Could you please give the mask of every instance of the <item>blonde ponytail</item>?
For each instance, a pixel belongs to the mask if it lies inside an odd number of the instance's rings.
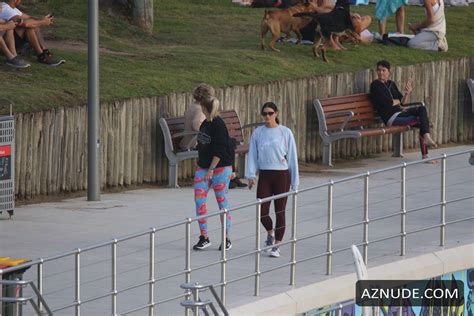
[[[219,115],[219,109],[220,103],[218,99],[214,97],[210,97],[202,101],[202,105],[206,108],[206,110],[209,114],[209,116],[208,121],[212,121],[215,117]]]

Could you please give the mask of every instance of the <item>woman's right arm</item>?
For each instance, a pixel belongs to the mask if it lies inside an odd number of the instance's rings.
[[[245,177],[250,180],[251,179],[255,180],[256,179],[256,175],[258,171],[258,161],[257,140],[257,134],[255,130],[252,134],[250,142],[245,173]]]

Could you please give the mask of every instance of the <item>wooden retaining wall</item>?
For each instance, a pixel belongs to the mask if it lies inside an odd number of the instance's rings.
[[[87,106],[60,108],[34,113],[20,113],[16,115],[16,182],[15,191],[18,198],[27,198],[38,195],[45,195],[68,191],[86,190],[87,183]],[[167,160],[164,154],[162,138],[158,120],[163,115],[172,116],[183,115],[186,105],[192,101],[191,93],[174,93],[160,97],[119,101],[101,105],[101,187],[121,186],[133,184],[165,182],[167,178]],[[300,160],[317,163],[321,157],[321,142],[318,132],[316,114],[312,106],[313,99],[368,91],[370,83],[375,77],[373,69],[353,73],[342,73],[288,81],[282,80],[263,84],[231,87],[217,90],[217,95],[224,109],[236,109],[243,123],[260,122],[259,107],[266,101],[274,101],[280,107],[280,120],[295,132]],[[474,58],[463,58],[454,60],[432,62],[416,65],[392,68],[392,78],[402,90],[405,81],[410,77],[415,77],[414,89],[411,100],[425,100],[434,127],[432,131],[435,140],[440,143],[473,141],[474,137],[474,116],[471,112],[469,93],[465,83],[466,78],[474,77]],[[342,140],[334,143],[333,154],[336,158],[365,156],[391,150],[391,136],[379,136],[355,140]],[[193,161],[182,162],[179,178],[191,177],[193,172]],[[405,148],[417,147],[417,131],[407,133],[404,142]]]

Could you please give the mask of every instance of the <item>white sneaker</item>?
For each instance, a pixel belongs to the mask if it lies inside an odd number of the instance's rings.
[[[279,247],[273,247],[270,252],[269,256],[272,257],[279,258],[281,256],[280,252]]]
[[[275,237],[271,235],[267,235],[267,238],[264,244],[264,247],[268,247],[274,245]],[[267,254],[271,252],[272,248],[268,248],[264,250],[262,251]]]

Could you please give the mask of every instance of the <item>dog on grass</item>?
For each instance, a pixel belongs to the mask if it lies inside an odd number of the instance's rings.
[[[273,51],[279,52],[279,50],[275,48],[275,43],[280,37],[281,33],[285,33],[289,38],[292,31],[296,34],[298,40],[297,43],[301,42],[302,36],[299,30],[311,21],[311,16],[305,17],[294,17],[295,14],[313,12],[317,10],[317,4],[309,0],[305,0],[304,3],[293,6],[286,9],[277,11],[265,10],[264,16],[261,23],[261,48],[265,50],[265,37],[269,30],[273,36],[268,46]]]
[[[348,0],[337,0],[335,7],[331,12],[322,14],[317,14],[309,12],[300,12],[293,15],[296,17],[311,17],[316,23],[316,29],[313,47],[313,52],[314,56],[319,57],[319,51],[321,51],[321,55],[324,61],[328,62],[326,51],[327,47],[331,44],[338,49],[346,49],[340,44],[339,37],[343,35],[347,36],[357,43],[360,42],[360,36],[356,32],[352,22]]]

